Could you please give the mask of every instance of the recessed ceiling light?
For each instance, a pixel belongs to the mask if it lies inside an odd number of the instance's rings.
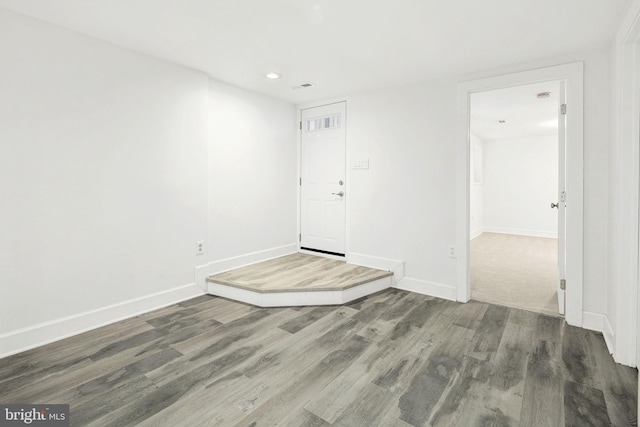
[[[266,74],[265,73],[265,77],[273,80],[278,79],[282,77],[281,74],[274,72],[270,72]]]
[[[506,120],[498,120],[498,123],[501,124],[502,124],[506,123]]]
[[[550,92],[541,92],[536,95],[538,99],[542,99],[549,98],[550,96]]]

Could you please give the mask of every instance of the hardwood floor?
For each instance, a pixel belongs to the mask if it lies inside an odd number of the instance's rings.
[[[276,292],[345,290],[362,284],[393,275],[392,272],[360,266],[324,257],[300,253],[296,253],[207,277],[208,281],[257,292],[270,293]]]
[[[70,403],[72,426],[442,426],[636,426],[637,371],[614,363],[600,334],[565,325],[563,320],[507,307],[475,302],[462,304],[392,289],[343,306],[291,308],[259,308],[215,297],[204,296],[0,360],[0,403]]]

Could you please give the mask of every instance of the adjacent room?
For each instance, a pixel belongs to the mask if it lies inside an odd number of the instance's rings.
[[[640,0],[490,1],[382,1],[291,0],[233,2],[220,0],[0,0],[0,424],[38,416],[73,426],[435,426],[480,425],[538,426],[637,425],[639,276],[640,88]]]
[[[564,183],[559,186],[559,177],[564,173],[565,165],[559,165],[559,149],[564,150],[564,141],[560,144],[558,123],[562,119],[561,82],[552,81],[477,93],[471,96],[470,153],[470,231],[471,235],[470,276],[472,299],[520,308],[550,315],[564,315],[564,297],[558,297],[560,275],[558,250],[559,238],[559,195],[564,189]],[[564,139],[564,123],[561,132]]]

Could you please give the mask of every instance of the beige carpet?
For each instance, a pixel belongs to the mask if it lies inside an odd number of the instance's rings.
[[[557,239],[490,233],[484,233],[470,242],[470,264],[471,298],[480,301],[494,303],[550,315],[558,316],[557,297]]]

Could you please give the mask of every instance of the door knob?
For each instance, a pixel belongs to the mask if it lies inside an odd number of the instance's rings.
[[[336,195],[342,197],[344,196],[344,192],[342,191],[341,191],[337,193],[331,193],[332,195]]]
[[[552,207],[550,208],[558,208],[558,203],[554,203],[552,202],[550,206]]]

